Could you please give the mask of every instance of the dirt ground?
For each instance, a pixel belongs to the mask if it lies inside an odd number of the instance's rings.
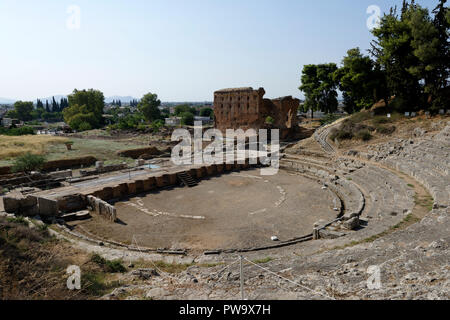
[[[282,241],[312,233],[313,224],[321,218],[331,222],[336,216],[333,207],[334,195],[328,190],[322,190],[322,186],[315,182],[306,178],[281,171],[275,176],[260,176],[258,170],[251,170],[221,176],[202,181],[199,185],[193,188],[174,188],[133,198],[116,204],[120,223],[113,224],[95,216],[91,220],[75,223],[77,231],[99,236],[104,239],[111,239],[129,244],[136,238],[139,245],[151,248],[196,249],[200,250],[215,249],[243,248],[273,244],[271,237],[276,236]]]

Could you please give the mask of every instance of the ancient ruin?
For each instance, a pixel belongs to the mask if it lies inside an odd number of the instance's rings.
[[[450,122],[443,115],[442,120],[428,123],[426,128],[413,126],[401,139],[393,139],[352,149],[339,147],[330,137],[331,132],[340,126],[345,118],[317,129],[310,138],[293,143],[282,142],[280,148],[280,172],[273,176],[261,176],[259,169],[267,164],[236,161],[224,164],[173,165],[166,150],[154,150],[160,159],[148,161],[142,158],[148,148],[132,150],[136,165],[105,165],[98,161],[95,168],[78,170],[75,177],[70,170],[30,175],[34,180],[27,182],[23,176],[7,175],[2,183],[16,189],[2,196],[0,211],[9,218],[24,216],[31,221],[47,221],[53,225],[52,232],[91,252],[97,252],[111,260],[120,259],[133,266],[132,261],[153,260],[192,265],[184,271],[169,278],[161,277],[157,269],[133,270],[123,276],[144,277],[144,293],[136,293],[128,283],[119,289],[137,298],[166,299],[236,299],[240,293],[236,254],[245,255],[245,288],[248,299],[383,299],[408,298],[431,299],[448,298],[449,174]],[[256,94],[251,116],[238,118],[232,128],[265,128],[264,116],[271,115],[274,127],[279,126],[287,130],[296,122],[291,117],[296,99],[289,98],[274,100],[262,99],[263,90],[255,91],[250,88],[216,92],[216,102],[228,97],[233,101]],[[380,266],[383,277],[383,287],[375,291],[367,287],[367,271],[374,266]],[[274,272],[314,290],[292,287],[280,288],[281,278],[257,269],[255,261]],[[285,117],[277,117],[272,110],[284,110]],[[218,117],[217,126],[224,128],[228,124]],[[43,188],[41,180],[58,183]],[[119,291],[114,291],[103,298],[114,299]],[[241,114],[235,105],[228,110]],[[203,264],[212,264],[212,268],[203,268]]]
[[[215,124],[216,128],[223,131],[227,129],[256,129],[267,128],[272,126],[281,130],[281,136],[286,136],[297,124],[297,112],[300,101],[289,96],[271,100],[263,98],[265,91],[262,87],[255,91],[250,87],[244,88],[236,88],[219,90],[214,93],[214,102]],[[269,116],[272,120],[267,122]]]

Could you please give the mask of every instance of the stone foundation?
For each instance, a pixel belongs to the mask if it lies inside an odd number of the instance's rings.
[[[96,213],[114,223],[117,219],[117,211],[115,207],[104,201],[93,196],[88,196],[87,199],[88,205],[94,210],[92,211]]]

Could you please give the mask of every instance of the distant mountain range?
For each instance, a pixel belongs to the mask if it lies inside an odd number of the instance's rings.
[[[133,100],[138,100],[140,99],[130,96],[111,96],[109,97],[105,97],[105,103],[108,103],[106,104],[112,103],[115,99],[115,101],[119,100],[123,103],[128,103]],[[186,103],[190,103],[195,105],[208,104],[212,104],[212,102],[206,102],[208,101],[200,102],[194,102],[190,101],[192,102],[162,102],[163,107],[164,106],[174,106]],[[60,102],[62,98],[67,98],[67,95],[56,95],[52,96],[43,98],[37,98],[39,99],[45,104],[46,100],[48,100],[50,104],[51,103],[53,98],[53,96],[58,103]],[[4,98],[0,97],[0,104],[12,104],[18,100],[8,98]],[[32,102],[36,103],[37,99],[36,99]],[[26,99],[23,101],[27,101]]]
[[[15,102],[16,100],[5,98],[0,97],[0,104],[11,104]]]
[[[119,100],[123,103],[128,103],[133,100],[137,99],[131,96],[112,96],[110,97],[106,97],[105,99],[105,103],[112,103],[114,99],[115,101]]]
[[[131,96],[112,96],[110,97],[106,97],[105,99],[105,103],[111,103],[115,100],[119,100],[123,103],[128,103],[132,100],[137,99]],[[67,95],[57,95],[48,97],[41,98],[37,98],[39,99],[45,104],[46,100],[48,100],[50,104],[51,103],[53,98],[53,96],[58,103],[59,103],[62,98],[67,98]],[[18,100],[7,98],[0,97],[0,104],[12,104]],[[36,98],[33,102],[34,102],[38,101],[37,100]]]

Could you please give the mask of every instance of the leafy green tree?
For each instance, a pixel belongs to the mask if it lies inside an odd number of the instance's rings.
[[[196,110],[192,106],[187,104],[182,104],[184,105],[179,105],[175,107],[175,115],[177,116],[181,116],[183,113],[188,112],[193,114],[194,115],[196,114]]]
[[[205,107],[207,108],[202,108],[200,111],[200,116],[205,117],[211,117],[214,111],[212,110],[214,109],[209,108]]]
[[[265,121],[265,123],[269,125],[273,125],[275,121],[274,120],[271,116],[268,116]]]
[[[181,123],[184,125],[190,126],[194,125],[194,115],[190,112],[185,112],[180,115],[181,119]]]
[[[446,6],[447,0],[439,0],[439,3],[433,11],[434,17],[433,24],[436,29],[438,42],[437,43],[437,56],[434,64],[435,68],[435,82],[434,87],[431,87],[430,93],[432,100],[432,110],[444,109],[448,109],[450,104],[450,97],[446,94],[444,89],[450,85],[449,81],[450,77],[450,43],[449,39],[450,29],[450,9]]]
[[[56,101],[54,97],[52,97],[52,112],[58,112],[60,111],[59,106],[59,105]]]
[[[304,108],[312,110],[312,118],[314,111],[320,110],[326,113],[331,113],[336,111],[338,106],[337,95],[337,82],[333,75],[337,70],[337,66],[333,63],[328,64],[310,65],[304,66],[301,80],[302,84],[299,89],[305,93],[305,101]]]
[[[12,171],[15,172],[23,172],[27,173],[41,169],[45,161],[44,157],[39,155],[35,155],[28,152],[28,153],[25,154],[16,158],[12,167]]]
[[[44,106],[41,100],[39,99],[37,99],[36,108],[39,109],[43,109],[44,107]]]
[[[20,120],[24,121],[28,121],[33,119],[32,112],[34,108],[33,106],[33,102],[28,102],[18,101],[14,103],[14,109],[15,113],[14,115]]]
[[[76,130],[80,130],[80,126],[84,123],[88,123],[92,129],[101,127],[103,123],[104,96],[101,91],[91,89],[78,91],[76,88],[73,93],[68,98],[69,107],[65,108],[63,112],[64,121],[72,128]],[[87,125],[83,125],[85,129]]]
[[[161,112],[159,109],[160,104],[161,106],[161,102],[156,94],[149,93],[145,95],[144,95],[138,105],[138,109],[144,116],[146,120],[151,122],[157,120],[161,118]]]
[[[302,71],[302,75],[301,80],[302,85],[298,88],[304,93],[305,97],[304,110],[311,110],[311,118],[314,114],[314,111],[318,110],[318,89],[320,85],[320,82],[318,78],[317,71],[317,65],[305,65]]]
[[[343,96],[345,105],[345,110],[349,113],[353,113],[361,110],[361,109],[370,107],[381,98],[385,98],[384,73],[376,67],[375,63],[367,56],[362,55],[359,48],[355,48],[348,51],[342,62],[342,67],[337,70],[333,75],[336,82],[339,83],[339,89],[343,92]]]
[[[392,94],[406,101],[406,108],[411,108],[418,102],[419,98],[418,93],[420,90],[418,83],[418,79],[408,72],[409,68],[416,63],[416,59],[413,54],[413,50],[411,46],[411,31],[406,21],[406,10],[404,5],[400,19],[397,15],[396,10],[393,10],[388,14],[382,17],[378,28],[374,28],[372,32],[376,39],[372,43],[372,48],[371,52],[375,57],[377,62],[386,72],[387,84]]]

